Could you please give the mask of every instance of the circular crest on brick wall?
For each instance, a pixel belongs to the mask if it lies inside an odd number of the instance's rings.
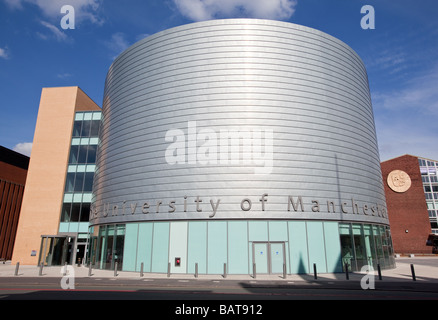
[[[389,173],[387,180],[388,186],[394,191],[400,193],[406,192],[410,187],[411,185],[411,180],[408,174],[405,172],[401,170],[394,170]]]

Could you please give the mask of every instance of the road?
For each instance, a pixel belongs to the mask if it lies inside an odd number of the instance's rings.
[[[405,304],[413,301],[438,300],[438,282],[434,279],[420,276],[416,282],[406,277],[397,278],[386,276],[381,280],[374,278],[374,289],[363,290],[361,286],[362,275],[352,275],[348,281],[341,274],[338,278],[319,277],[315,280],[310,277],[291,277],[277,280],[255,279],[238,280],[218,277],[214,279],[189,278],[115,277],[84,276],[72,278],[57,276],[0,276],[0,302],[6,310],[12,308],[15,313],[26,313],[30,310],[45,310],[49,311],[63,310],[63,315],[74,316],[88,316],[95,314],[100,317],[111,317],[121,314],[128,316],[148,315],[152,314],[159,319],[225,319],[230,316],[236,318],[273,319],[283,317],[290,311],[297,309],[304,310],[313,317],[319,316],[326,317],[329,312],[337,313],[347,305],[351,310],[352,302],[362,303],[358,312],[362,315],[378,306],[380,315],[388,312],[388,316],[399,307],[407,309],[415,307]],[[376,305],[375,300],[384,300],[384,305]],[[31,308],[27,308],[27,302],[35,302]],[[389,304],[391,302],[398,302],[397,306]],[[321,305],[324,299],[329,304]]]
[[[261,300],[384,300],[438,300],[438,284],[425,281],[383,281],[375,280],[375,289],[362,290],[358,280],[338,280],[334,281],[326,280],[304,281],[256,281],[183,279],[137,279],[115,278],[77,278],[61,284],[62,279],[58,277],[1,277],[0,282],[0,300],[128,300]]]
[[[230,315],[238,318],[273,319],[296,313],[296,309],[305,310],[307,316],[315,317],[320,316],[325,317],[329,314],[344,314],[356,317],[374,314],[393,316],[394,310],[412,310],[421,308],[422,312],[433,312],[433,308],[411,304],[415,302],[438,300],[438,256],[427,258],[399,258],[395,269],[383,270],[383,279],[379,280],[375,273],[368,280],[374,289],[363,290],[364,273],[352,273],[347,281],[346,274],[319,274],[316,280],[313,275],[288,275],[286,279],[276,275],[267,276],[259,275],[255,278],[249,275],[228,275],[227,279],[219,275],[200,275],[197,279],[192,275],[173,274],[169,277],[162,274],[145,274],[142,278],[139,273],[121,272],[116,276],[112,270],[94,270],[90,276],[88,268],[80,267],[74,269],[70,276],[63,276],[60,268],[45,268],[40,277],[37,266],[21,266],[17,276],[14,275],[15,266],[0,264],[0,303],[4,310],[13,309],[15,313],[43,310],[50,315],[56,310],[63,310],[62,315],[78,317],[95,315],[101,318],[118,316],[132,317],[140,315],[146,317],[152,314],[160,320],[184,318],[226,319]],[[411,275],[411,264],[415,265],[416,282]],[[361,304],[358,308],[352,308],[354,302]],[[28,303],[33,301],[32,308],[27,307]],[[350,311],[345,314],[347,306]]]

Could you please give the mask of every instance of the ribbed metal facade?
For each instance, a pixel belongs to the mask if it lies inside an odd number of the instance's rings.
[[[106,79],[98,160],[93,192],[93,207],[90,219],[91,225],[140,221],[209,219],[271,219],[353,221],[388,224],[370,93],[366,70],[361,60],[351,48],[334,37],[307,27],[276,21],[245,19],[207,21],[181,26],[160,32],[133,45],[120,55],[111,66]]]

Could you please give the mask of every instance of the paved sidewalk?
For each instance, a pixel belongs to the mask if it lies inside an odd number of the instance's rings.
[[[438,256],[429,256],[409,258],[407,257],[396,258],[396,269],[382,270],[382,281],[413,281],[411,266],[413,263],[416,281],[429,282],[438,283]],[[315,281],[313,274],[295,275],[287,275],[286,279],[283,279],[282,275],[257,275],[255,279],[250,275],[229,275],[225,278],[221,275],[206,275],[200,274],[197,279],[204,280],[223,280],[264,281],[305,281],[303,282]],[[58,266],[50,267],[44,267],[40,276],[40,268],[36,266],[21,266],[20,264],[17,277],[63,277],[63,267]],[[96,278],[113,278],[136,279],[140,278],[140,272],[126,272],[118,271],[116,275],[113,271],[107,270],[91,269],[91,277]],[[16,265],[13,265],[9,262],[4,263],[0,262],[0,277],[15,277]],[[326,280],[331,281],[342,280],[346,280],[346,275],[343,273],[317,274],[317,280]],[[89,277],[89,268],[81,266],[68,267],[69,272],[74,272],[74,276],[78,278],[83,277]],[[167,274],[151,273],[144,273],[142,279],[169,279]],[[176,274],[174,273],[170,275],[170,279],[196,279],[193,274]],[[349,274],[349,280],[359,280],[364,277],[364,273],[355,272]],[[377,278],[377,269],[373,272]]]

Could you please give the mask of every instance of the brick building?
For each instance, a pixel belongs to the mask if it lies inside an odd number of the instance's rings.
[[[432,234],[432,226],[436,226],[436,209],[433,198],[438,194],[438,189],[436,193],[430,192],[438,188],[436,169],[437,162],[410,155],[404,155],[381,163],[382,173],[385,191],[388,212],[394,249],[394,252],[400,254],[425,254],[432,253],[433,247],[429,240]]]
[[[11,260],[19,217],[29,162],[29,157],[16,152],[1,146],[0,147],[0,260]]]

